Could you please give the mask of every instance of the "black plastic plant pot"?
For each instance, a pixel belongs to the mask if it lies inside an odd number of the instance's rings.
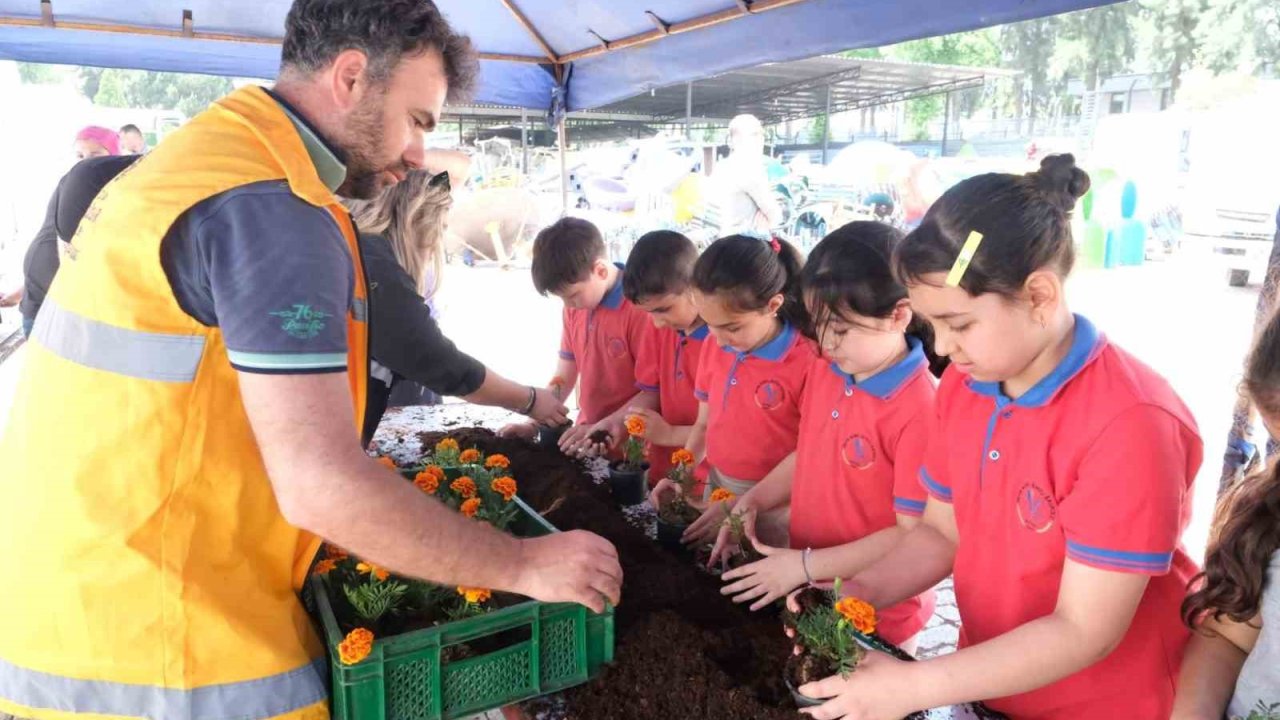
[[[689,524],[685,523],[671,523],[664,521],[660,516],[657,521],[657,539],[660,545],[670,550],[681,552],[687,551],[687,548],[682,541],[682,537]]]
[[[609,482],[611,491],[616,502],[620,505],[625,506],[636,505],[642,503],[647,499],[648,491],[646,476],[649,467],[649,463],[644,463],[639,470],[625,469],[620,467],[621,463],[616,461],[609,464]]]
[[[789,678],[784,677],[784,681],[796,704],[800,708],[815,707],[823,704],[828,700],[808,697],[799,693],[797,689],[793,686]]]
[[[572,426],[568,424],[556,427],[539,425],[538,428],[536,443],[541,449],[548,450],[559,450],[559,442],[564,433]]]

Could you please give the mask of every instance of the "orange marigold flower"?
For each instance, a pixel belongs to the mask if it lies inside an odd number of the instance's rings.
[[[425,493],[432,494],[436,492],[439,486],[440,478],[433,474],[425,470],[417,474],[414,480],[414,484]]]
[[[324,558],[315,564],[312,572],[315,574],[326,574],[335,569],[337,565],[337,561],[332,558]]]
[[[715,502],[726,501],[731,500],[736,497],[734,493],[724,488],[715,488],[710,495],[710,501]]]
[[[869,635],[875,632],[877,622],[875,610],[868,602],[852,597],[841,598],[834,606],[838,613],[850,622],[853,627],[861,633]]]
[[[493,480],[490,487],[493,491],[501,494],[506,502],[510,502],[517,493],[518,487],[514,478],[508,477],[500,477]]]
[[[438,442],[435,447],[437,452],[456,451],[460,448],[456,440],[446,437]]]
[[[469,518],[473,518],[480,508],[481,502],[479,498],[471,498],[463,502],[460,507],[460,510],[463,515]]]
[[[382,456],[376,459],[379,464],[392,470],[398,470],[398,467],[393,459],[388,456]]]
[[[694,457],[692,453],[686,449],[681,448],[674,451],[671,457],[671,463],[674,465],[692,465],[694,461]]]
[[[624,424],[629,435],[634,436],[640,436],[644,434],[646,429],[645,421],[643,417],[638,415],[632,415],[627,417]]]
[[[473,464],[479,462],[481,458],[480,452],[473,448],[462,451],[459,457],[459,462],[463,464]]]
[[[378,581],[386,581],[390,575],[389,571],[376,565],[362,561],[357,564],[356,568],[359,573],[364,574],[372,574]]]
[[[500,454],[495,454],[488,457],[485,463],[485,467],[488,469],[493,469],[497,468],[506,469],[510,467],[510,461],[507,456]]]
[[[477,489],[475,482],[470,476],[461,476],[451,483],[450,488],[460,496],[467,499],[472,498],[476,495]]]
[[[341,663],[350,665],[358,663],[367,657],[371,651],[374,640],[373,632],[363,628],[358,628],[351,631],[338,646]]]
[[[457,586],[457,590],[458,594],[463,596],[468,604],[477,604],[485,602],[491,598],[491,591],[487,589],[461,586]]]
[[[346,560],[349,556],[348,552],[338,546],[332,545],[326,545],[326,557],[337,561]]]

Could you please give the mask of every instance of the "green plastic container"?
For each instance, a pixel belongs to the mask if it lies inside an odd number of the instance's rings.
[[[340,663],[336,649],[344,636],[336,621],[322,577],[316,576],[310,580],[329,655],[332,679],[332,717],[336,720],[454,720],[578,685],[597,675],[603,665],[614,658],[614,619],[612,607],[599,615],[578,604],[529,601],[473,618],[376,640],[369,656],[355,666]],[[455,661],[442,661],[442,651],[501,633],[527,638],[488,653]],[[512,525],[513,532],[526,538],[558,531],[516,497],[522,513]]]

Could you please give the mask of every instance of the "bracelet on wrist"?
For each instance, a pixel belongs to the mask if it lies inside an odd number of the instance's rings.
[[[806,547],[802,552],[801,560],[806,582],[808,586],[814,586],[814,581],[810,571],[808,562],[812,551],[812,547]]]
[[[531,385],[528,389],[529,395],[526,405],[521,409],[517,411],[520,414],[528,416],[533,411],[537,398],[536,390]]]

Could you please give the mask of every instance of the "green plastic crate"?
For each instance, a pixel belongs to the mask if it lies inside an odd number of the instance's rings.
[[[529,601],[477,617],[385,638],[377,638],[369,656],[355,666],[339,662],[336,648],[344,636],[335,618],[322,577],[316,576],[309,581],[329,653],[332,681],[332,717],[336,720],[453,720],[578,685],[597,675],[602,666],[614,658],[614,617],[612,607],[598,615],[578,604]],[[440,654],[447,648],[503,632],[528,628],[528,639],[482,655],[444,663]],[[511,528],[516,535],[530,537],[558,531],[517,497],[521,513]]]

